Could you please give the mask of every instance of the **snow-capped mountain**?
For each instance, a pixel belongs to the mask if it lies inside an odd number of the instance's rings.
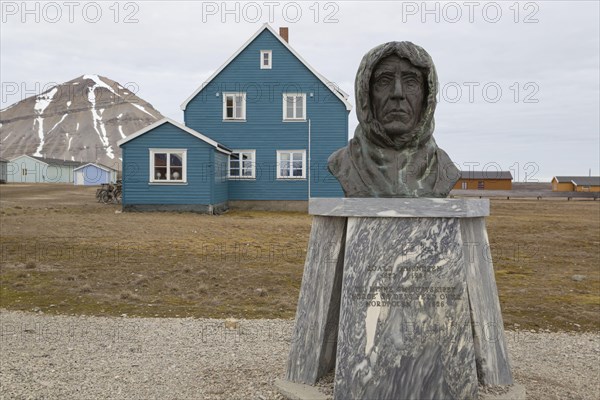
[[[0,111],[0,156],[7,159],[24,154],[67,160],[96,162],[116,167],[121,163],[121,153],[117,141],[155,122],[163,117],[152,105],[138,97],[115,81],[96,75],[83,75],[83,76],[56,86],[36,96],[29,97]]]

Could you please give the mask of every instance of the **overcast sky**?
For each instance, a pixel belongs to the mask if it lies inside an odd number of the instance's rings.
[[[435,138],[439,144],[463,168],[511,170],[516,181],[547,180],[557,175],[600,175],[600,60],[599,1],[466,2],[378,2],[374,1],[294,2],[278,1],[228,2],[225,8],[222,2],[160,1],[110,2],[33,2],[3,1],[0,41],[1,108],[32,95],[53,83],[61,83],[85,74],[99,74],[126,85],[166,116],[182,122],[181,103],[265,23],[274,27],[289,26],[290,43],[316,70],[350,94],[350,102],[354,104],[354,78],[360,59],[369,49],[384,42],[408,40],[420,45],[432,55],[438,72],[441,90],[436,116]],[[350,115],[350,138],[358,122],[353,109]]]

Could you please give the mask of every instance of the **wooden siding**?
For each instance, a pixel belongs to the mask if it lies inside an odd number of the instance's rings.
[[[28,156],[19,156],[8,163],[7,168],[7,182],[22,183],[74,183],[74,167],[69,166],[49,165]]]
[[[83,168],[79,169],[75,172],[75,185],[100,185],[103,183],[110,183],[112,174],[94,165],[88,165]],[[81,180],[79,181],[76,176],[79,175]]]
[[[229,180],[229,200],[306,200],[308,196],[308,180],[276,180],[277,150],[306,150],[308,160],[308,121],[298,122],[283,122],[283,92],[306,93],[306,114],[311,121],[311,196],[316,197],[342,197],[343,192],[338,182],[327,170],[327,158],[336,150],[346,145],[348,138],[348,112],[342,102],[266,29],[200,92],[187,106],[184,114],[186,125],[233,149],[256,149],[256,178],[252,180]],[[223,92],[246,92],[246,122],[223,122]],[[260,69],[260,50],[272,50],[272,69]]]
[[[600,192],[600,186],[592,185],[587,185],[589,186],[583,185],[576,185],[575,187],[575,191],[580,192]]]
[[[122,145],[123,159],[123,205],[135,205],[139,204],[164,205],[180,204],[193,205],[199,204],[204,205],[211,205],[211,187],[213,183],[213,154],[215,150],[212,146],[169,123],[166,123]],[[187,149],[187,184],[149,184],[150,153],[149,148],[162,149]]]
[[[552,185],[552,190],[555,191],[564,192],[573,191],[575,190],[574,185],[570,182],[563,182],[559,183],[555,180],[553,180]]]
[[[492,179],[459,179],[459,181],[455,184],[454,188],[459,190],[463,189],[463,182],[466,182],[467,185],[466,190],[479,190],[479,182],[483,182],[483,190],[512,190],[512,181],[507,179],[498,180]]]
[[[228,177],[227,179],[228,172],[227,170],[228,166],[228,157],[227,155],[217,151],[213,151],[214,159],[214,176],[213,195],[213,199],[212,204],[218,204],[227,202],[229,197],[228,190]]]

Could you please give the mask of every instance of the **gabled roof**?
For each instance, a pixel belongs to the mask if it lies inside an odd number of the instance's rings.
[[[117,145],[120,147],[124,144],[166,123],[171,124],[197,138],[203,141],[212,146],[217,150],[225,154],[231,154],[231,150],[210,138],[184,125],[169,118],[166,117],[124,138],[117,142]]]
[[[24,154],[23,155],[17,156],[10,159],[11,163],[12,162],[17,159],[22,157],[26,157],[38,162],[48,165],[54,165],[72,167],[77,167],[85,164],[88,162],[82,162],[67,160],[58,159],[52,158],[48,158],[30,155]]]
[[[77,170],[82,169],[86,167],[91,165],[103,170],[107,172],[115,171],[117,171],[112,168],[108,167],[98,163],[88,163],[86,164],[81,166],[74,169],[74,171]]]
[[[555,180],[559,183],[571,183],[575,185],[584,186],[600,186],[600,176],[556,176],[552,179]]]
[[[329,81],[311,66],[290,46],[288,42],[283,39],[269,24],[266,23],[247,41],[222,65],[189,97],[181,104],[181,109],[185,110],[189,102],[198,94],[229,64],[251,43],[265,30],[269,31],[311,72],[337,97],[343,102],[346,107],[346,110],[350,111],[352,109],[352,105],[347,101],[348,94],[338,87],[332,88],[331,85],[331,81]]]
[[[45,164],[54,165],[58,165],[72,167],[77,167],[86,164],[86,162],[80,162],[76,161],[66,160],[51,158],[42,157],[34,156],[30,156],[35,159],[47,163]]]
[[[508,179],[512,180],[513,179],[512,175],[510,171],[504,171],[491,170],[487,171],[461,171],[461,178],[464,179]]]
[[[32,156],[26,154],[22,154],[22,155],[17,156],[10,159],[10,162],[14,162],[14,160],[15,160],[22,157],[26,157],[31,159],[36,162],[40,161],[44,164],[48,165],[47,163],[41,160],[37,157],[35,158]]]

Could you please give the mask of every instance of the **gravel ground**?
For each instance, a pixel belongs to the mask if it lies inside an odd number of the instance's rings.
[[[199,319],[168,319],[114,318],[75,316],[55,316],[2,310],[0,314],[0,399],[258,399],[281,399],[273,385],[274,380],[283,376],[294,321],[282,320],[241,320],[235,329],[227,329],[223,320]],[[600,338],[598,334],[584,334],[508,331],[508,344],[516,380],[525,385],[529,399],[590,399],[597,400],[600,396]]]

